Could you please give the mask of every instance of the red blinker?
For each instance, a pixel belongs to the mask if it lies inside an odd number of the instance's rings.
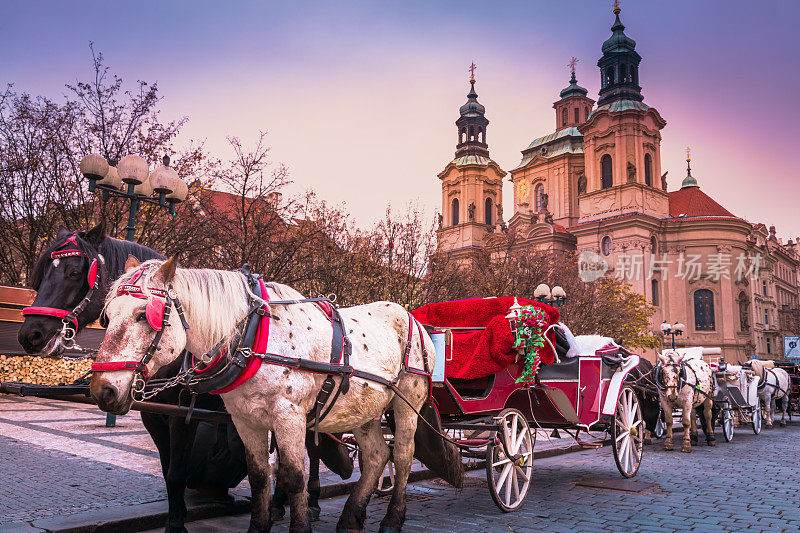
[[[148,301],[146,308],[146,316],[148,323],[153,330],[160,331],[163,326],[163,318],[165,307],[165,302],[160,298],[151,297]]]
[[[94,287],[97,276],[98,270],[98,263],[96,259],[92,261],[92,262],[89,268],[88,275],[88,283],[90,288]]]

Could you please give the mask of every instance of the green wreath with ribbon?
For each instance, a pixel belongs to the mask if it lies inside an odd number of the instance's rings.
[[[549,322],[548,316],[542,309],[529,304],[520,310],[520,315],[516,320],[516,326],[514,349],[521,349],[524,356],[523,372],[515,382],[529,385],[533,384],[541,362],[538,352],[540,348],[544,346],[545,340],[542,332]]]

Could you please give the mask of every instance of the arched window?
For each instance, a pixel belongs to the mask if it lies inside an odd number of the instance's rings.
[[[633,66],[631,70],[632,70],[632,82],[637,85],[638,85],[638,68],[637,66]]]
[[[455,226],[459,224],[459,201],[456,197],[452,200],[451,209],[452,225]]]
[[[604,256],[610,256],[612,249],[612,242],[610,236],[604,236],[601,242],[601,251]]]
[[[485,222],[488,226],[492,224],[492,214],[493,202],[491,198],[486,198],[485,203]]]
[[[627,81],[627,69],[626,65],[622,64],[619,67],[619,80],[622,84],[623,83]]]
[[[536,212],[542,212],[544,209],[544,185],[540,183],[536,185],[534,193]]]
[[[660,304],[659,283],[657,279],[651,279],[651,291],[652,295],[651,300],[653,306],[659,306]]]
[[[464,143],[466,140],[467,131],[466,127],[464,127],[461,129],[460,138],[460,143]]]
[[[610,155],[606,154],[601,159],[602,181],[602,185],[601,183],[603,189],[609,188],[613,186],[613,178],[612,159]]]
[[[566,125],[568,121],[568,110],[567,108],[563,108],[562,111],[562,126],[566,126]]]
[[[576,123],[580,123],[580,109],[577,107],[575,107],[574,110],[574,122]]]
[[[652,186],[652,158],[650,154],[645,154],[644,162],[645,182],[646,186]]]
[[[478,136],[477,138],[478,142],[483,142],[483,133],[481,128],[479,128],[478,131]]]
[[[471,126],[469,128],[469,139],[470,141],[474,141],[475,139],[475,133],[474,128],[475,127]]]
[[[609,66],[606,71],[606,85],[610,85],[614,83],[615,75],[615,70],[613,66]]]
[[[695,326],[696,331],[715,331],[715,326],[714,301],[713,291],[706,289],[700,289],[694,292]]]
[[[652,236],[650,240],[651,250],[652,255],[656,255],[658,252],[658,242],[655,236]]]

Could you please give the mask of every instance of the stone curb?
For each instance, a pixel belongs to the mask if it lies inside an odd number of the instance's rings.
[[[164,527],[167,515],[167,503],[164,499],[144,504],[84,512],[64,517],[53,517],[4,525],[0,525],[0,532],[43,533],[128,533]],[[187,523],[199,520],[247,513],[250,509],[250,499],[238,497],[229,503],[210,502],[194,504],[187,503]],[[350,481],[321,486],[321,498],[326,499],[348,494],[357,481]],[[534,460],[548,458],[589,449],[574,443],[570,447],[549,449],[534,452]],[[437,476],[428,469],[410,472],[409,483],[433,479]],[[484,469],[485,461],[478,460],[468,464],[468,470]],[[599,442],[604,446],[610,442],[609,438]]]

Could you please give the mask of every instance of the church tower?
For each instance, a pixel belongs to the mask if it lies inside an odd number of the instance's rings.
[[[489,122],[485,115],[485,107],[478,102],[475,87],[474,62],[471,66],[470,90],[467,96],[467,101],[459,110],[460,115],[456,122],[458,139],[454,158],[438,176],[442,182],[442,207],[437,234],[440,252],[453,252],[458,257],[466,257],[484,248],[484,238],[499,228],[506,227],[502,217],[502,180],[506,173],[495,162],[490,159],[486,134]]]
[[[669,198],[661,178],[660,131],[667,124],[656,109],[644,104],[639,83],[639,65],[642,58],[635,50],[636,42],[624,33],[625,28],[620,19],[620,7],[614,6],[615,22],[611,28],[612,36],[602,44],[602,56],[597,63],[601,74],[601,86],[597,107],[583,124],[577,126],[583,137],[587,181],[585,189],[579,196],[579,223],[632,213],[640,213],[659,219],[668,215]]]

